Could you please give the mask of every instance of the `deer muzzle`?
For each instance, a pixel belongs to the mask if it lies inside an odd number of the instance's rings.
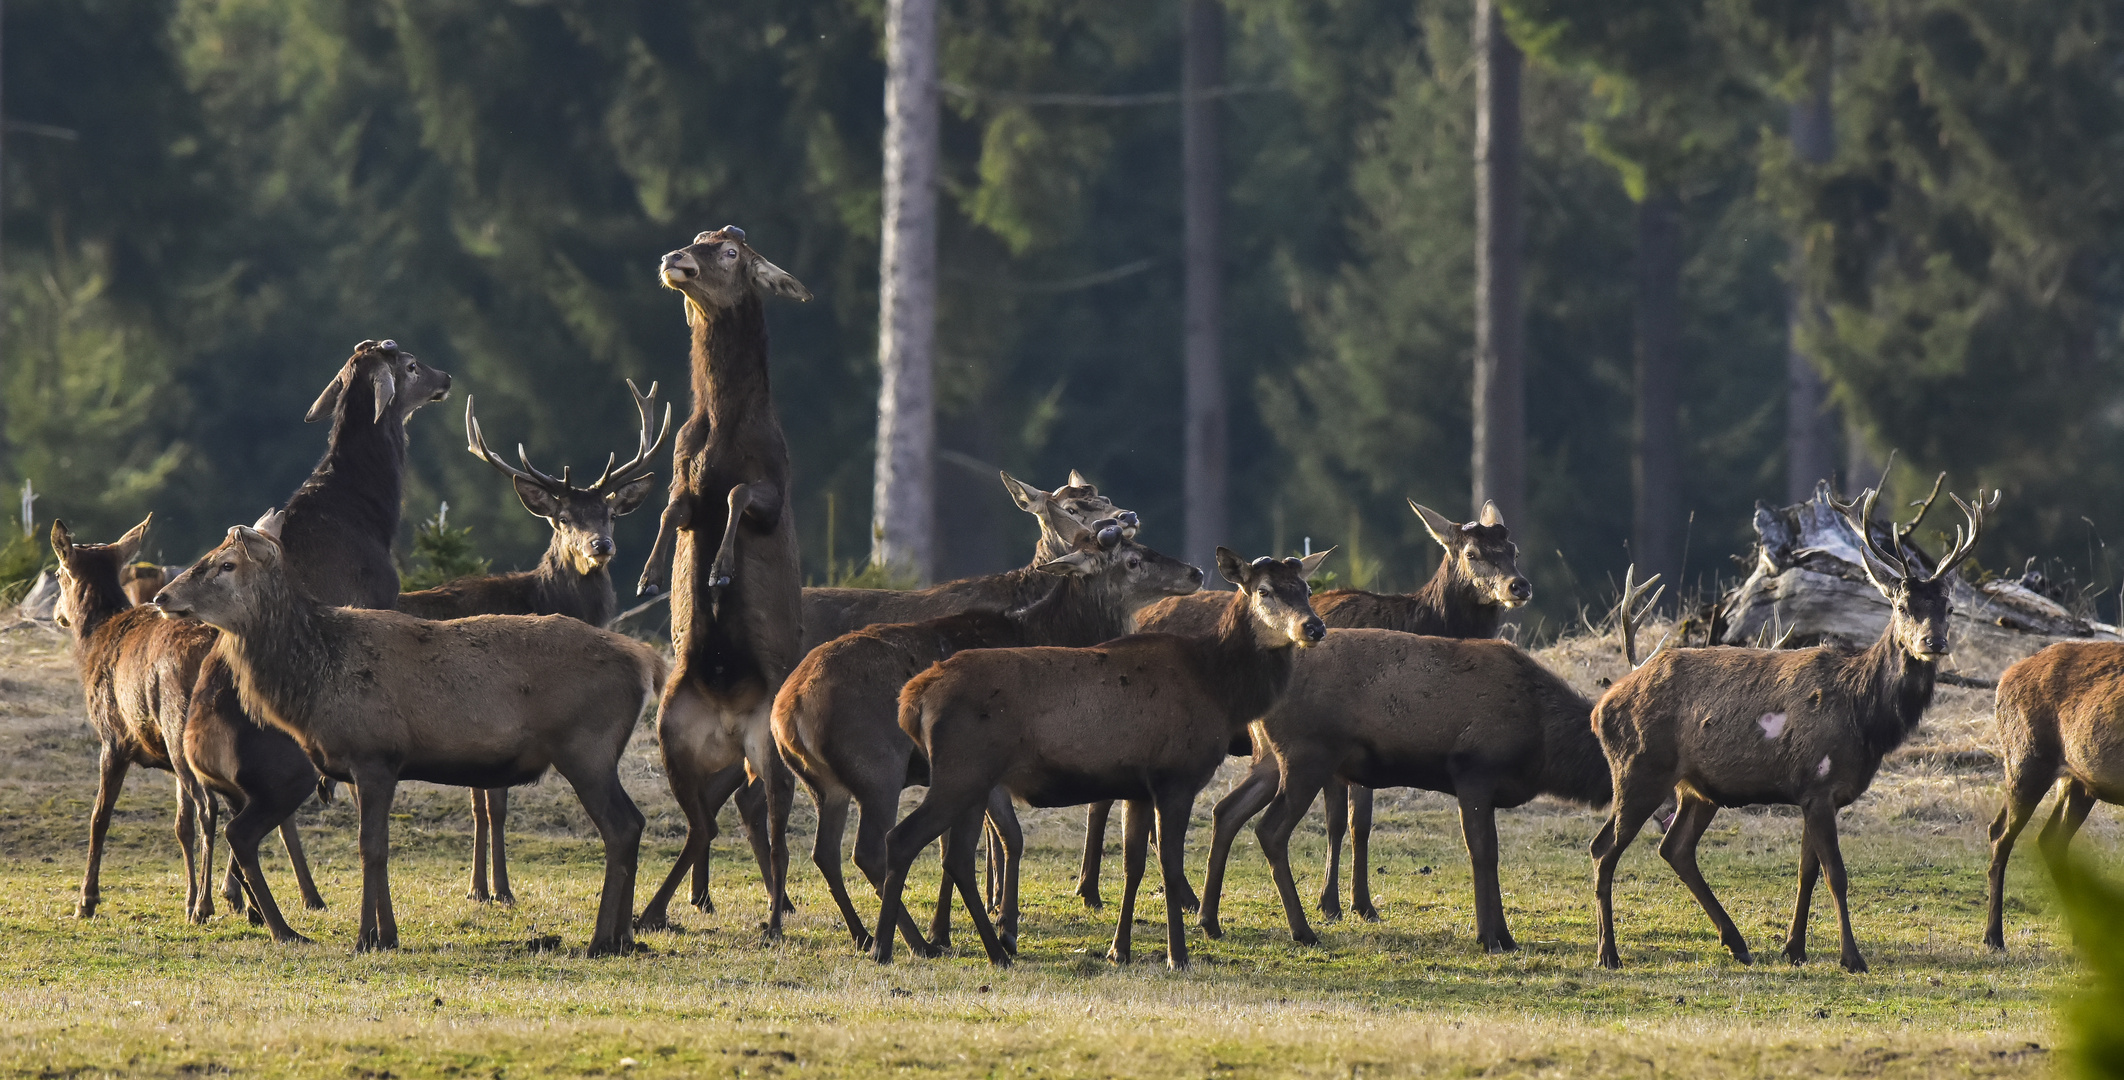
[[[667,286],[675,287],[697,276],[699,272],[698,264],[690,253],[683,251],[675,251],[665,255],[661,260],[660,269],[660,277]]]
[[[1530,601],[1533,594],[1531,583],[1523,577],[1515,577],[1508,583],[1506,596],[1503,601],[1506,607],[1517,607]]]

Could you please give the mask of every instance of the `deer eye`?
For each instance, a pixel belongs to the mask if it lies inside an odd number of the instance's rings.
[[[224,562],[219,568],[223,573],[232,572],[235,568],[233,562]]]

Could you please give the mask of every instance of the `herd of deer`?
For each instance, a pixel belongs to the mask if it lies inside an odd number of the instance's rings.
[[[659,282],[683,295],[690,332],[693,410],[676,436],[668,503],[638,592],[670,591],[672,660],[603,627],[615,617],[613,521],[647,499],[672,412],[631,385],[642,425],[635,455],[586,486],[492,455],[467,398],[467,449],[508,477],[526,508],[553,527],[539,567],[400,594],[393,560],[411,412],[448,394],[452,380],[388,340],[360,343],[306,416],[332,422],[326,456],[294,496],[168,582],[128,578],[149,522],[107,545],[77,543],[62,522],[51,535],[102,770],[78,915],[94,915],[104,835],[124,776],[136,763],[176,774],[190,920],[211,917],[217,802],[232,808],[224,898],[280,941],[297,941],[259,868],[259,842],[279,830],[306,906],[323,908],[289,815],[312,794],[352,785],[364,878],[358,950],[398,944],[387,875],[390,810],[401,779],[471,787],[476,839],[470,896],[510,902],[504,838],[508,789],[556,770],[569,781],[604,842],[605,874],[590,955],[629,952],[635,930],[667,927],[669,901],[691,875],[690,903],[710,912],[708,855],[721,805],[735,796],[769,890],[768,932],[781,933],[794,778],[818,804],[814,860],[857,947],[886,962],[898,936],[924,956],[948,946],[954,887],[994,964],[1016,952],[1021,832],[1012,805],[1092,806],[1079,895],[1096,909],[1107,812],[1123,802],[1125,877],[1111,959],[1127,962],[1137,894],[1153,843],[1165,889],[1168,963],[1186,966],[1185,910],[1213,937],[1230,843],[1252,817],[1295,939],[1314,942],[1289,866],[1288,837],[1317,794],[1328,794],[1330,853],[1320,910],[1337,917],[1343,821],[1353,837],[1352,910],[1375,920],[1366,864],[1374,787],[1413,787],[1455,796],[1474,873],[1475,935],[1488,951],[1514,949],[1499,888],[1495,813],[1543,795],[1611,810],[1594,842],[1601,964],[1618,967],[1610,889],[1619,857],[1663,803],[1675,806],[1660,849],[1742,962],[1750,950],[1697,868],[1696,844],[1721,806],[1796,805],[1804,821],[1797,906],[1784,955],[1803,961],[1812,888],[1824,872],[1838,911],[1842,966],[1865,970],[1851,927],[1835,821],[1924,715],[1949,641],[1949,573],[1977,543],[1995,499],[1964,503],[1953,549],[1935,561],[1910,543],[1911,525],[1874,524],[1875,490],[1842,509],[1892,615],[1870,649],[1665,648],[1639,663],[1634,642],[1652,583],[1627,582],[1619,622],[1631,670],[1594,703],[1497,633],[1502,615],[1533,595],[1495,507],[1464,524],[1410,503],[1445,554],[1430,583],[1408,596],[1308,588],[1325,555],[1247,560],[1220,547],[1216,569],[1237,591],[1202,592],[1203,572],[1136,542],[1139,520],[1076,475],[1052,493],[1003,479],[1041,534],[1026,568],[912,592],[801,586],[786,445],[769,396],[764,296],[811,296],[728,226],[662,258]],[[1995,825],[1987,942],[2002,949],[2001,896],[2012,842],[2061,772],[2069,780],[2044,840],[2062,847],[2096,800],[2124,800],[2124,645],[2056,645],[2008,671],[1997,690],[2010,796]],[[643,818],[619,782],[618,761],[652,695],[665,774],[690,828],[679,860],[639,915],[631,911]],[[1191,808],[1225,758],[1252,757],[1247,777],[1218,804],[1204,893],[1189,888],[1182,859]],[[916,855],[942,837],[945,878],[927,936],[906,911],[903,890]],[[883,901],[867,926],[843,880],[842,847],[851,800],[862,808],[852,859]],[[986,834],[998,887],[992,923],[975,851]],[[925,785],[920,805],[895,823],[901,790]]]

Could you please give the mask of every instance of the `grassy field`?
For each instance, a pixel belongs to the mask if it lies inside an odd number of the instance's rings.
[[[1502,816],[1505,902],[1520,952],[1488,957],[1473,946],[1467,865],[1449,800],[1406,792],[1382,793],[1374,856],[1383,923],[1319,923],[1321,947],[1292,944],[1250,834],[1235,849],[1221,942],[1190,939],[1197,968],[1176,976],[1162,967],[1163,901],[1139,904],[1138,964],[1120,970],[1102,959],[1113,926],[1071,896],[1081,811],[1031,811],[1022,952],[1014,969],[992,970],[962,916],[957,957],[877,967],[854,953],[807,855],[812,821],[801,794],[791,889],[799,909],[782,944],[761,943],[764,897],[732,816],[716,851],[716,915],[680,908],[684,932],[643,935],[650,952],[626,959],[584,959],[600,857],[579,809],[558,780],[520,791],[512,816],[515,907],[480,906],[464,898],[470,829],[462,791],[408,785],[394,829],[394,883],[403,949],[387,955],[353,955],[358,877],[350,806],[308,807],[299,817],[330,911],[288,913],[316,945],[277,947],[237,917],[185,924],[168,777],[135,772],[120,807],[96,919],[74,919],[96,754],[64,642],[31,630],[0,636],[0,1074],[39,1077],[240,1074],[349,1077],[613,1075],[1319,1076],[2028,1075],[2055,1071],[2053,1001],[2075,970],[2040,866],[2016,857],[2006,956],[1980,948],[1986,825],[1997,800],[1987,695],[1946,689],[1926,725],[1843,820],[1858,934],[1874,972],[1850,977],[1834,966],[1834,911],[1821,891],[1809,965],[1736,965],[1650,842],[1631,849],[1617,887],[1623,971],[1596,968],[1587,841],[1599,823],[1593,813],[1543,802]],[[1759,956],[1774,956],[1789,917],[1799,823],[1776,811],[1723,813],[1704,840],[1704,868]],[[682,834],[645,726],[630,757],[628,783],[650,820],[638,904],[668,867]],[[1587,685],[1611,664],[1602,645],[1579,642],[1544,657]],[[1209,805],[1237,774],[1229,769],[1200,804],[1189,860],[1198,885]],[[1318,891],[1318,821],[1300,835],[1301,889]],[[2115,853],[2116,818],[2099,810],[2083,834],[2092,852]],[[285,907],[295,891],[276,846],[265,863]],[[909,896],[934,896],[935,860],[924,860]],[[1106,892],[1118,896],[1117,829]],[[527,946],[551,934],[564,942],[559,953]]]

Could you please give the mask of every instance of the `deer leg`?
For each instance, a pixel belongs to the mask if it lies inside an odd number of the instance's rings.
[[[784,912],[791,909],[787,902],[788,853],[787,838],[788,823],[793,795],[793,776],[770,745],[769,752],[771,763],[761,778],[766,804],[771,875],[768,880],[770,910],[765,929],[768,940],[778,940],[782,937]]]
[[[1841,855],[1836,826],[1836,806],[1823,800],[1802,807],[1807,824],[1807,835],[1811,838],[1837,910],[1840,930],[1840,958],[1842,967],[1849,973],[1863,973],[1869,968],[1859,951],[1852,932],[1848,907],[1846,870]]]
[[[986,802],[967,806],[944,836],[945,879],[956,882],[961,900],[992,964],[1007,968],[1011,962],[1011,955],[1004,947],[988,918],[980,892],[980,872],[977,861],[977,846],[982,833]]]
[[[959,804],[976,804],[986,792],[970,794],[945,790],[933,783],[923,800],[908,816],[892,827],[885,839],[887,869],[881,891],[881,909],[871,955],[877,963],[891,963],[895,931],[906,916],[903,899],[906,880],[913,861],[929,844],[937,839],[961,812]]]
[[[1820,875],[1820,863],[1812,835],[1803,825],[1802,848],[1793,919],[1782,954],[1790,964],[1799,965],[1806,961],[1806,946],[1813,894]]]
[[[879,770],[891,774],[892,780],[873,784],[868,777],[863,778],[863,788],[854,797],[862,811],[852,858],[872,887],[882,895],[890,865],[887,837],[896,810],[905,770],[904,765],[896,770]],[[942,956],[942,950],[924,938],[904,906],[900,909],[899,928],[913,953],[925,958]],[[872,952],[875,942],[867,931],[858,940],[859,949]],[[881,929],[878,936],[888,936]]]
[[[1341,848],[1345,837],[1349,803],[1349,785],[1338,778],[1331,778],[1322,787],[1322,807],[1328,848],[1323,871],[1324,878],[1318,902],[1318,909],[1324,921],[1339,921],[1343,914],[1340,901]]]
[[[290,928],[273,897],[259,861],[259,844],[293,808],[274,805],[264,798],[246,798],[227,826],[227,838],[233,859],[240,868],[249,909],[277,943],[306,942],[311,940]]]
[[[1373,789],[1353,784],[1350,788],[1350,812],[1352,905],[1351,910],[1366,921],[1375,922],[1381,919],[1373,902],[1369,886],[1369,842],[1373,825],[1374,796]]]
[[[773,858],[768,822],[766,789],[757,779],[744,775],[745,766],[734,767],[741,775],[744,782],[735,789],[734,796],[736,805],[764,884],[773,880]],[[781,908],[786,913],[796,909],[785,893],[780,902]]]
[[[2079,780],[2074,779],[2067,782],[2055,808],[2038,839],[2040,845],[2052,859],[2062,858],[2071,840],[2084,823],[2095,802],[2093,792]]]
[[[952,947],[951,924],[953,881],[948,872],[942,872],[939,879],[938,893],[934,907],[929,940],[940,952]],[[939,846],[940,871],[945,870],[944,861],[947,857],[946,851]]]
[[[1694,793],[1682,798],[1673,821],[1660,847],[1660,853],[1681,879],[1718,930],[1721,942],[1740,963],[1749,964],[1753,960],[1743,936],[1702,875],[1696,854],[1700,838],[1719,809],[1716,804]]]
[[[1185,881],[1184,847],[1186,831],[1194,800],[1192,791],[1170,791],[1157,802],[1160,869],[1168,899],[1175,893],[1174,883]],[[1186,970],[1189,966],[1183,910],[1169,899],[1167,905],[1167,964],[1172,970]]]
[[[1459,790],[1459,808],[1465,843],[1470,857],[1474,885],[1477,940],[1486,953],[1516,951],[1516,944],[1506,927],[1498,875],[1498,844],[1492,793],[1487,784],[1456,779]]]
[[[509,788],[494,788],[486,791],[487,811],[491,844],[493,897],[494,901],[506,905],[513,905],[515,901],[509,879],[506,852],[506,823],[508,814]]]
[[[722,590],[730,585],[737,562],[736,535],[743,516],[750,513],[760,520],[771,522],[779,515],[781,497],[774,484],[761,482],[737,484],[727,494],[728,511],[723,535],[703,585],[708,589],[711,614],[718,617]]]
[[[472,862],[467,898],[480,903],[486,903],[491,899],[488,883],[488,853],[490,822],[487,811],[487,793],[485,789],[470,788],[469,799],[474,827]]]
[[[1131,962],[1131,944],[1134,909],[1146,863],[1153,812],[1152,804],[1147,800],[1129,800],[1124,805],[1124,888],[1116,930],[1107,958],[1111,962],[1124,965]]]
[[[682,789],[675,776],[672,785],[679,805],[688,818],[688,831],[684,845],[671,871],[635,919],[635,928],[640,931],[669,929],[668,904],[690,872],[702,878],[701,868],[707,849],[715,834],[713,818],[706,812],[698,793],[689,786]]]
[[[1103,907],[1099,884],[1105,834],[1112,805],[1111,800],[1091,803],[1088,809],[1086,837],[1076,895],[1081,897],[1086,908],[1095,911]]]
[[[587,956],[628,955],[634,948],[631,914],[641,837],[645,819],[625,791],[618,778],[614,759],[562,769],[599,834],[604,847],[605,869],[594,933],[587,951]]]
[[[200,915],[199,893],[206,891],[206,882],[213,875],[210,860],[204,868],[197,865],[196,826],[200,810],[191,791],[181,775],[176,780],[177,809],[174,824],[174,833],[183,855],[186,875],[185,909],[187,922],[204,923],[207,916]]]
[[[658,531],[637,588],[637,596],[653,596],[668,590],[678,531],[690,528],[694,496],[683,488],[683,468],[674,468],[673,494],[660,518]]]
[[[1282,792],[1270,804],[1256,827],[1256,835],[1264,855],[1268,859],[1294,941],[1308,945],[1318,944],[1318,939],[1307,923],[1290,866],[1288,847],[1289,835],[1310,807],[1323,782],[1316,772],[1293,770],[1286,771]]]
[[[1185,913],[1197,912],[1200,908],[1200,900],[1185,877],[1182,873],[1168,886],[1161,882],[1161,889],[1166,889],[1166,899]],[[1153,842],[1160,844],[1162,850],[1164,831],[1157,818],[1153,816],[1151,831]]]
[[[1634,782],[1621,770],[1617,770],[1615,789],[1617,793],[1612,814],[1589,847],[1595,861],[1598,920],[1598,959],[1602,967],[1617,969],[1621,966],[1614,933],[1612,890],[1616,865],[1652,813],[1665,798],[1664,790],[1655,786],[1649,792],[1638,789],[1649,785]]]
[[[90,824],[90,839],[86,871],[76,914],[78,918],[92,918],[100,900],[100,864],[112,812],[130,763],[114,746],[106,744],[101,751],[99,759],[99,784]]]
[[[223,895],[229,902],[232,913],[242,913],[249,924],[255,927],[269,926],[268,919],[256,901],[256,897],[246,878],[239,853],[232,840],[223,889]],[[249,794],[232,794],[228,796],[232,817],[230,825],[234,825],[233,816],[242,814],[255,801]],[[240,784],[250,778],[247,773],[240,771],[236,781]]]
[[[327,906],[317,890],[296,825],[291,819],[281,821],[278,831],[298,885],[306,909],[318,911],[326,910]]]
[[[398,942],[389,889],[388,864],[390,811],[395,798],[396,777],[377,769],[364,769],[353,774],[360,820],[358,845],[363,866],[363,894],[360,927],[356,943],[356,952],[398,947]]]
[[[2055,779],[2055,769],[2030,768],[2031,762],[2009,760],[2005,802],[1989,830],[1992,848],[1988,877],[1988,899],[1985,944],[1995,950],[2003,950],[2003,898],[2008,861],[2017,838],[2025,827]]]
[[[765,832],[764,799],[757,789],[749,790],[745,766],[740,763],[712,773],[696,797],[702,808],[700,816],[705,825],[705,835],[697,856],[688,865],[692,876],[688,903],[704,914],[713,914],[715,910],[711,895],[711,866],[713,842],[720,834],[719,818],[722,808],[736,795],[743,795],[736,804],[764,883],[769,865]]]
[[[845,835],[852,795],[844,788],[827,793],[807,777],[806,784],[817,806],[818,822],[812,849],[812,861],[821,874],[858,950],[867,952],[872,942],[872,937],[855,908],[847,891],[842,869],[842,841]]]
[[[1209,938],[1217,939],[1223,936],[1218,911],[1231,845],[1240,829],[1275,799],[1279,781],[1275,759],[1265,757],[1256,763],[1247,776],[1216,804],[1213,813],[1213,834],[1198,922]]]
[[[999,940],[1008,951],[1016,954],[1019,923],[1019,876],[1024,843],[1022,828],[1007,790],[999,787],[991,792],[986,812],[991,844],[996,846],[1000,859],[1000,895],[996,910],[996,923]]]

